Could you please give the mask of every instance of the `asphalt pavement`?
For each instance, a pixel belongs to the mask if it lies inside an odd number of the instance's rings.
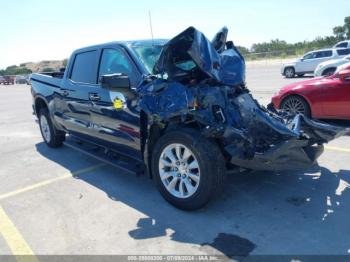
[[[129,175],[69,148],[50,149],[42,141],[39,129],[31,110],[31,97],[29,85],[0,86],[0,255],[8,254],[51,255],[78,254],[91,255],[121,254],[130,255],[180,255],[223,255],[238,254],[243,256],[254,255],[291,255],[297,257],[301,255],[350,255],[350,137],[341,137],[328,145],[319,161],[319,166],[308,170],[276,173],[270,172],[245,172],[229,176],[225,191],[205,208],[194,212],[183,212],[168,204],[160,195],[148,177]],[[255,97],[264,104],[268,103],[272,94],[285,84],[305,79],[284,79],[280,74],[278,65],[247,65],[247,84]]]

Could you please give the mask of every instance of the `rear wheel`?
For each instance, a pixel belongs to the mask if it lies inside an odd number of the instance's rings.
[[[226,172],[224,159],[216,143],[200,136],[200,134],[194,130],[188,129],[183,129],[179,131],[171,131],[160,138],[155,146],[152,156],[152,165],[153,175],[157,187],[163,197],[175,207],[186,210],[194,210],[203,207],[210,199],[219,194],[224,183]]]
[[[311,117],[311,111],[309,106],[307,102],[301,97],[296,95],[292,95],[284,99],[281,105],[281,109],[289,113],[294,114],[303,114],[308,117]]]
[[[65,133],[56,129],[53,124],[48,110],[47,108],[42,108],[39,113],[39,124],[41,133],[44,140],[46,144],[50,147],[57,148],[55,147],[60,147],[65,139]]]
[[[295,69],[292,67],[287,67],[284,72],[284,73],[287,79],[288,78],[293,78],[295,75]]]

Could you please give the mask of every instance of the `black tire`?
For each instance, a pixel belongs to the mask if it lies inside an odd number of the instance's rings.
[[[53,124],[48,110],[47,108],[41,108],[39,112],[39,124],[41,133],[44,141],[49,147],[56,148],[62,146],[63,141],[65,140],[65,133],[56,129]],[[47,131],[51,132],[50,133],[50,139],[46,138],[43,132],[42,123],[41,118],[43,117],[46,119],[48,128]]]
[[[289,112],[293,114],[300,113],[301,113],[310,118],[311,116],[311,110],[309,105],[305,99],[300,96],[296,95],[292,95],[287,97],[282,101],[281,105],[281,109],[287,112]],[[291,105],[293,105],[295,104],[303,108],[301,109],[303,110],[297,110],[297,108],[296,108],[293,110]]]
[[[329,68],[327,69],[322,72],[322,76],[329,76],[334,74],[336,70],[336,68]]]
[[[294,78],[295,74],[295,69],[292,67],[287,67],[286,69],[285,67],[284,74],[286,78]]]
[[[158,140],[153,150],[152,159],[152,166],[153,178],[158,189],[163,197],[170,203],[179,209],[188,210],[195,210],[200,208],[207,204],[212,198],[222,192],[223,186],[225,184],[226,174],[225,162],[221,152],[216,143],[201,136],[198,131],[191,129],[181,129],[176,131],[171,131],[167,133]],[[183,145],[192,151],[197,160],[200,172],[200,179],[195,193],[187,198],[176,197],[167,190],[160,177],[159,168],[160,159],[165,148],[175,143]]]

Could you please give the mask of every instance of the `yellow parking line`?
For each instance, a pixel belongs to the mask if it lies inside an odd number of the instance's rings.
[[[73,176],[81,175],[81,174],[95,170],[98,168],[107,165],[104,163],[102,163],[83,169],[55,178],[46,180],[17,190],[7,193],[0,195],[0,200],[1,200],[20,194],[26,192],[45,186],[56,182],[62,180],[69,178]]]
[[[346,148],[339,147],[329,146],[325,146],[325,149],[335,151],[350,153],[350,149]]]
[[[0,233],[3,237],[14,255],[15,255],[18,262],[38,262],[37,258],[23,237],[17,229],[13,223],[0,205]]]

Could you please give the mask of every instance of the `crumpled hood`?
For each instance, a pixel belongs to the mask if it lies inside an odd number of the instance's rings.
[[[243,57],[240,53],[233,45],[231,49],[227,49],[218,54],[222,49],[222,45],[218,45],[219,50],[217,51],[209,40],[199,31],[192,27],[190,27],[169,41],[164,47],[158,60],[155,65],[153,72],[155,74],[167,74],[169,80],[172,80],[181,82],[185,79],[193,77],[198,80],[211,79],[219,83],[227,85],[237,85],[244,84],[245,80],[245,62]]]
[[[349,132],[350,130],[309,119],[303,115],[292,116],[282,112],[271,111],[262,106],[249,94],[249,90],[244,86],[244,59],[235,49],[228,48],[225,29],[210,43],[204,35],[191,26],[166,44],[154,69],[155,74],[168,74],[166,79],[154,79],[139,87],[140,101],[139,107],[147,116],[149,126],[156,125],[162,129],[183,127],[196,128],[201,135],[216,141],[224,153],[226,158],[231,164],[245,168],[260,170],[276,170],[301,169],[309,167],[315,164],[317,159],[323,152],[323,144]]]

